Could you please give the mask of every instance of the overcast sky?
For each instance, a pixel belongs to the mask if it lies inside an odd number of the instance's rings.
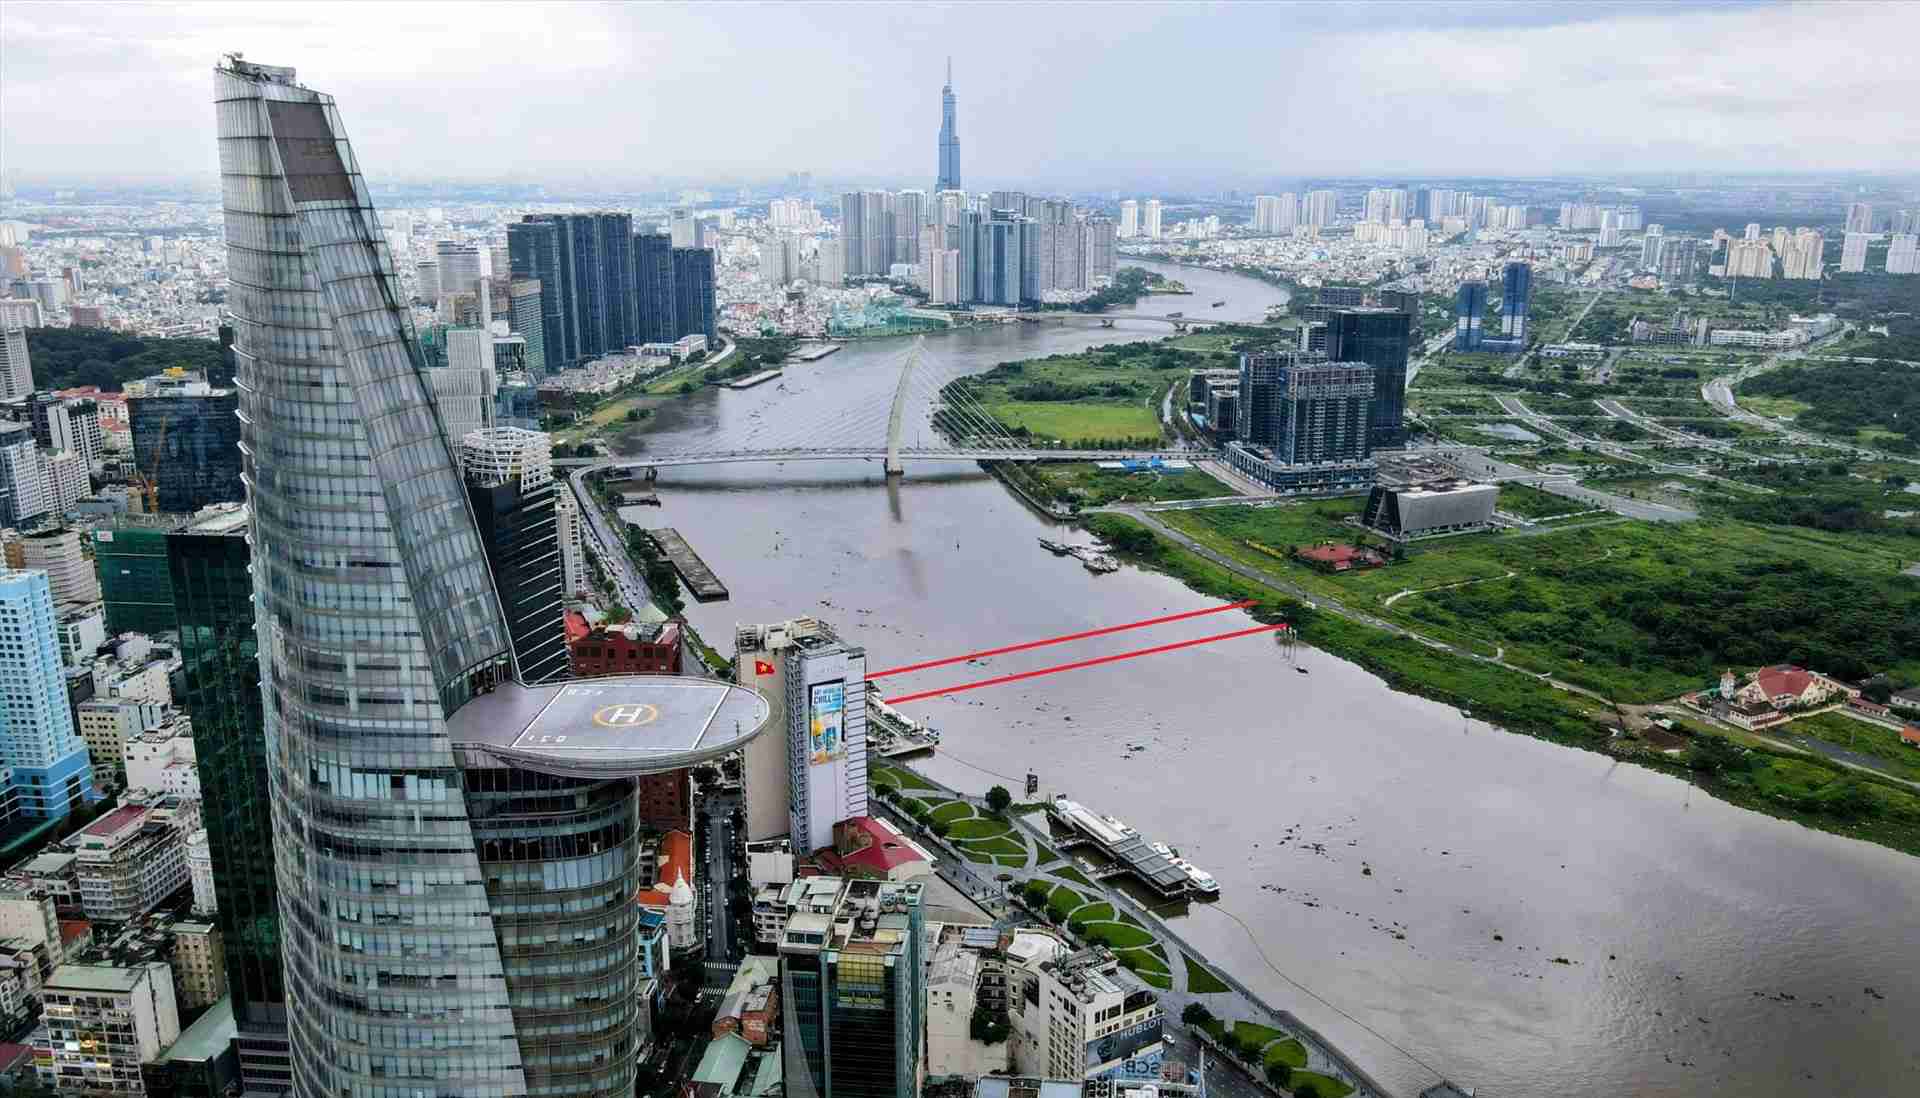
[[[942,6],[857,4],[283,3],[121,5],[0,2],[0,166],[16,179],[58,175],[211,176],[215,169],[210,69],[223,51],[297,68],[302,82],[335,95],[364,167],[374,179],[590,177],[607,181],[762,179],[808,169],[818,178],[932,185],[943,61],[953,54],[965,183],[974,189],[1000,184],[1238,183],[1310,175],[1532,175],[1678,170],[1737,171],[1920,170],[1920,3],[1716,4],[1001,4]]]

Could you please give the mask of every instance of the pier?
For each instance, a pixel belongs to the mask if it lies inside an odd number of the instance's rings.
[[[776,368],[762,371],[734,381],[726,383],[728,388],[739,390],[749,389],[782,376],[784,371]]]
[[[684,583],[699,602],[724,600],[730,597],[727,588],[722,584],[709,566],[695,554],[683,537],[673,528],[648,529],[647,534],[672,565]]]
[[[1132,828],[1112,817],[1099,815],[1081,804],[1057,795],[1048,803],[1047,814],[1052,821],[1073,834],[1071,839],[1058,845],[1063,851],[1084,844],[1096,847],[1113,861],[1113,867],[1098,874],[1100,880],[1129,874],[1162,898],[1212,895],[1196,885],[1194,877],[1160,844],[1151,844]]]
[[[917,721],[899,712],[870,690],[867,694],[869,754],[894,759],[933,753],[939,742],[939,734],[922,721]]]

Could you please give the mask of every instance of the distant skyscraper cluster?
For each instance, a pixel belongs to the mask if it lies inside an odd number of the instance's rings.
[[[1290,235],[1299,223],[1299,200],[1296,194],[1289,192],[1277,196],[1265,195],[1255,197],[1254,232],[1266,235]]]
[[[835,265],[828,253],[837,253],[847,278],[905,277],[914,268],[934,304],[1014,304],[1043,301],[1054,292],[1076,293],[1094,288],[1112,277],[1115,261],[1113,219],[1077,208],[1065,200],[1032,197],[1020,192],[995,192],[981,197],[952,190],[931,196],[911,189],[903,192],[859,191],[842,195],[841,238],[822,245],[821,280]]]
[[[699,246],[675,246],[669,233],[635,232],[630,214],[598,212],[582,214],[532,215],[508,228],[508,250],[513,279],[540,282],[543,348],[549,366],[571,366],[645,343],[665,343],[696,332],[715,338],[713,251]]]

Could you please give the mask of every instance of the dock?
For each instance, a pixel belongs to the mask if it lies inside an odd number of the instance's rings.
[[[648,535],[672,565],[684,583],[699,602],[726,600],[729,596],[727,588],[722,584],[709,566],[695,554],[683,537],[674,528],[659,528],[646,531]]]
[[[1085,806],[1058,795],[1048,802],[1047,813],[1052,821],[1072,834],[1072,839],[1056,845],[1063,851],[1084,843],[1102,851],[1115,864],[1097,875],[1101,880],[1129,874],[1157,895],[1168,899],[1206,895],[1194,882],[1194,878],[1157,844],[1151,844],[1133,829],[1114,817],[1100,815]]]
[[[902,758],[935,752],[940,735],[923,721],[917,721],[899,712],[870,690],[867,694],[868,706],[868,754],[889,758]]]
[[[765,383],[779,377],[785,372],[781,369],[776,368],[759,372],[725,384],[728,388],[738,390],[748,389]]]
[[[808,345],[789,353],[788,358],[804,363],[813,362],[837,352],[840,348],[839,344],[833,343]]]

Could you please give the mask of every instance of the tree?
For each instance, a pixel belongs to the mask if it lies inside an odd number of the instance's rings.
[[[1196,1002],[1190,1002],[1183,1009],[1180,1020],[1186,1025],[1203,1028],[1214,1019],[1209,1009],[1203,1004]]]
[[[890,782],[882,781],[874,781],[871,788],[874,795],[883,800],[891,800],[897,791],[897,787]]]
[[[1276,1087],[1285,1088],[1291,1083],[1292,1070],[1291,1065],[1277,1061],[1267,1066],[1266,1073],[1269,1082]]]
[[[1010,1034],[1010,1020],[1005,1011],[992,1011],[983,1006],[976,1006],[970,1018],[970,1036],[975,1040],[988,1045],[1005,1042]]]
[[[1298,1087],[1293,1089],[1294,1098],[1320,1098],[1320,1090],[1311,1080],[1302,1082]]]
[[[989,809],[996,815],[1004,814],[1012,802],[1012,796],[1007,789],[999,785],[994,785],[988,791],[985,798]]]

